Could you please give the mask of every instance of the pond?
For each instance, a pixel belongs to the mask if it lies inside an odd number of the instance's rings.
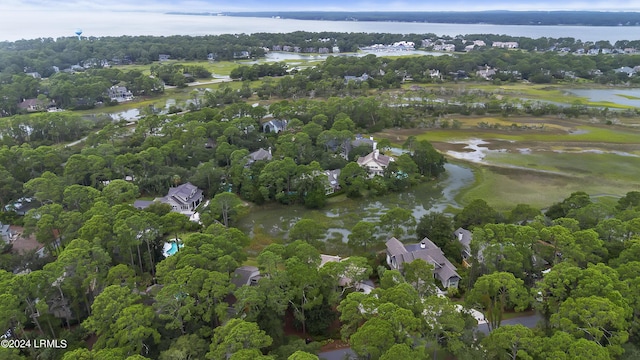
[[[138,119],[140,115],[140,110],[136,108],[132,109],[131,109],[123,111],[111,113],[107,114],[114,120],[119,121],[117,120],[133,121]]]
[[[577,96],[586,98],[590,101],[597,102],[609,102],[629,106],[640,107],[640,89],[568,89],[567,92]]]
[[[140,108],[133,108],[127,110],[115,112],[107,112],[106,114],[114,120],[136,121],[140,118],[141,114]],[[155,109],[160,114],[167,114],[171,106],[182,106],[187,107],[194,100],[188,99],[182,104],[177,103],[176,99],[167,98],[163,107],[160,107],[160,104],[156,104],[159,106]]]
[[[303,218],[309,218],[325,224],[329,229],[326,238],[339,239],[346,243],[351,228],[360,220],[375,222],[388,210],[395,207],[410,209],[417,221],[425,214],[436,211],[443,212],[448,206],[459,207],[454,198],[463,188],[472,184],[474,180],[474,174],[469,168],[456,164],[445,164],[446,172],[440,180],[419,185],[405,192],[388,194],[383,196],[369,197],[358,199],[347,199],[334,203],[329,203],[324,209],[318,210],[307,209],[302,206],[284,206],[276,204],[271,204],[253,210],[239,221],[237,227],[253,236],[253,232],[258,229],[273,237],[280,238],[286,237],[288,230],[299,220]]]

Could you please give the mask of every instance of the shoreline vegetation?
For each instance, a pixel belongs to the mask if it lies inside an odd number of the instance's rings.
[[[254,17],[306,20],[394,22],[410,22],[465,24],[520,25],[561,26],[640,26],[640,12],[610,12],[588,11],[502,11],[485,11],[479,12],[475,11],[435,12],[406,12],[402,11],[394,12],[371,12],[361,11],[355,12],[335,11],[282,11],[260,12],[169,12],[166,14],[179,15]]]

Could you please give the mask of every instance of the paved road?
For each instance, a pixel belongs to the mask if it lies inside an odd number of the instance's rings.
[[[344,348],[342,349],[341,349],[325,352],[319,354],[319,358],[321,359],[328,360],[338,360],[351,359],[355,359],[357,358],[354,352],[349,348]]]
[[[514,325],[518,324],[523,325],[529,328],[534,328],[542,318],[539,314],[534,314],[532,315],[505,320],[501,321],[501,326],[508,325]],[[479,325],[478,327],[479,331],[483,332],[485,334],[489,333],[488,323],[484,325]]]
[[[329,360],[335,360],[356,359],[356,356],[350,348],[345,348],[321,353],[318,355],[320,359]],[[502,321],[501,325],[514,325],[518,324],[523,325],[529,328],[534,328],[542,318],[539,314],[531,315]],[[478,330],[485,334],[489,334],[488,324],[478,325]],[[347,356],[353,356],[350,358]]]

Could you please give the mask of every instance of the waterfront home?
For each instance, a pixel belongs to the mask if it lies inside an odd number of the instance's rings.
[[[187,215],[191,215],[202,201],[203,199],[203,191],[189,182],[175,187],[170,187],[167,196],[156,198],[152,201],[138,200],[134,202],[134,207],[138,209],[144,209],[154,202],[158,202],[168,204],[172,207],[172,211],[181,213]]]
[[[370,178],[373,178],[375,176],[382,176],[384,171],[389,165],[392,162],[396,160],[393,157],[381,154],[377,148],[377,144],[374,140],[372,145],[373,151],[363,157],[359,157],[357,160],[358,165],[367,169]]]
[[[111,86],[107,91],[107,93],[111,101],[121,102],[133,100],[133,96],[132,92],[128,90],[125,86]]]
[[[452,287],[457,289],[458,283],[461,278],[457,272],[456,268],[444,255],[441,249],[435,245],[432,241],[425,237],[419,244],[404,244],[394,237],[392,237],[386,243],[386,260],[388,265],[391,269],[403,272],[405,263],[409,263],[417,259],[421,259],[434,266],[433,275],[435,279],[439,280],[444,288]]]

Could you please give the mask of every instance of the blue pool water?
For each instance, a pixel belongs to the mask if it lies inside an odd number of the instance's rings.
[[[178,249],[183,247],[185,245],[181,244],[179,246],[176,242],[172,242],[168,244],[170,244],[170,248],[165,251],[166,256],[170,256],[175,254],[178,250]]]

